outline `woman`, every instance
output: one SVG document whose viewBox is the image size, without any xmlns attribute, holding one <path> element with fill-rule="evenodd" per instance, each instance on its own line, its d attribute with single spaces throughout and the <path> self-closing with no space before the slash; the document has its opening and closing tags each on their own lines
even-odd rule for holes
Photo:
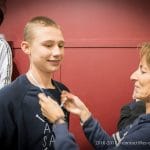
<svg viewBox="0 0 150 150">
<path fill-rule="evenodd" d="M 83 124 L 83 130 L 87 138 L 92 145 L 95 149 L 104 150 L 110 150 L 114 149 L 121 150 L 142 150 L 142 149 L 146 150 L 150 150 L 150 43 L 144 43 L 140 50 L 140 61 L 138 69 L 131 75 L 131 80 L 134 81 L 134 86 L 133 99 L 139 99 L 143 100 L 146 104 L 146 114 L 141 115 L 129 126 L 123 130 L 116 133 L 111 137 L 106 133 L 96 119 L 94 119 L 88 109 L 80 99 L 72 94 L 67 92 L 63 92 L 61 96 L 62 102 L 67 110 L 72 113 L 79 116 L 82 124 Z M 67 149 L 64 147 L 62 147 L 63 143 L 66 143 L 66 147 L 72 149 L 78 149 L 77 145 L 75 144 L 73 136 L 70 134 L 68 134 L 67 127 L 65 127 L 65 123 L 63 117 L 64 116 L 63 112 L 59 106 L 53 100 L 49 101 L 44 95 L 39 95 L 41 108 L 43 115 L 48 118 L 49 121 L 55 123 L 55 133 L 56 137 L 55 146 L 56 148 Z M 64 133 L 60 134 L 57 130 L 61 129 L 64 128 Z M 55 106 L 54 109 L 49 109 L 49 107 Z"/>
</svg>

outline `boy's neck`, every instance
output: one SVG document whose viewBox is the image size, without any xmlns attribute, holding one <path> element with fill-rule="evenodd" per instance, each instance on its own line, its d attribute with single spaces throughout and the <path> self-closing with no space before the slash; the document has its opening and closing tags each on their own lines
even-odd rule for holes
<svg viewBox="0 0 150 150">
<path fill-rule="evenodd" d="M 51 89 L 55 88 L 52 83 L 52 78 L 50 74 L 45 75 L 47 74 L 43 74 L 35 72 L 34 73 L 31 69 L 27 72 L 27 76 L 31 83 L 39 87 L 47 89 L 50 88 Z"/>
</svg>

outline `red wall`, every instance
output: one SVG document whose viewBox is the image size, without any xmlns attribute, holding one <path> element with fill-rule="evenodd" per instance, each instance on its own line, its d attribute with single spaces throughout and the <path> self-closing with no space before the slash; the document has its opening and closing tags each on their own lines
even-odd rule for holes
<svg viewBox="0 0 150 150">
<path fill-rule="evenodd" d="M 61 69 L 53 76 L 63 82 L 69 87 L 72 92 L 82 98 L 96 118 L 100 120 L 104 128 L 110 134 L 116 131 L 116 125 L 119 115 L 120 107 L 124 104 L 130 101 L 132 92 L 132 84 L 129 80 L 130 75 L 138 65 L 138 54 L 137 45 L 143 41 L 150 41 L 150 32 L 149 28 L 150 22 L 150 0 L 77 0 L 79 1 L 71 0 L 36 0 L 28 1 L 12 0 L 7 0 L 7 12 L 5 21 L 0 31 L 6 34 L 5 35 L 8 40 L 13 42 L 14 64 L 14 78 L 20 74 L 26 72 L 28 65 L 28 60 L 27 58 L 20 49 L 20 43 L 22 39 L 23 27 L 28 20 L 34 16 L 39 15 L 45 15 L 55 20 L 62 26 L 66 41 L 66 51 L 64 63 L 62 64 Z M 82 130 L 79 124 L 79 120 L 75 117 L 71 115 L 71 131 L 74 133 L 81 148 L 89 150 L 91 149 L 83 134 Z"/>
</svg>

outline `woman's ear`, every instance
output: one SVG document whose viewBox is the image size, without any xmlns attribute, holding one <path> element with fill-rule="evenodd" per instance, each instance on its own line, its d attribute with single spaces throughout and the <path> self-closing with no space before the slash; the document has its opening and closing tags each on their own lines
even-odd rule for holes
<svg viewBox="0 0 150 150">
<path fill-rule="evenodd" d="M 22 41 L 21 46 L 21 48 L 25 54 L 30 55 L 31 54 L 30 45 L 27 41 Z"/>
</svg>

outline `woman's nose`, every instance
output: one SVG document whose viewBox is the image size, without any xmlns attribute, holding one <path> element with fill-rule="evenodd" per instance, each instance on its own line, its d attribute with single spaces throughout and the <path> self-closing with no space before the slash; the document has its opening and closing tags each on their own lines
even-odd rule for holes
<svg viewBox="0 0 150 150">
<path fill-rule="evenodd" d="M 132 73 L 130 77 L 130 80 L 135 81 L 133 80 L 137 80 L 140 72 L 138 68 L 137 70 Z"/>
</svg>

